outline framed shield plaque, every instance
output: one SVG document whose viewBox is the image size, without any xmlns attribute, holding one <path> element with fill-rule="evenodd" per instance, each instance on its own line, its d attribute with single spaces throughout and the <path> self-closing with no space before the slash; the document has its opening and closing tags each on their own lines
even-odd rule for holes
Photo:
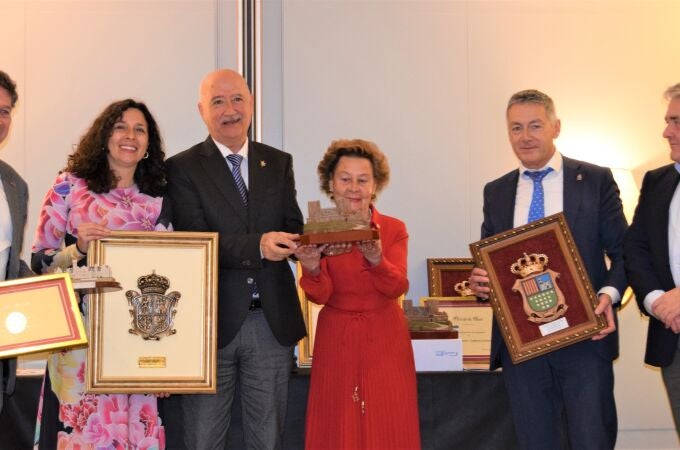
<svg viewBox="0 0 680 450">
<path fill-rule="evenodd" d="M 112 275 L 121 286 L 120 290 L 99 290 L 88 296 L 90 344 L 88 349 L 86 387 L 89 393 L 103 393 L 165 392 L 174 393 L 216 393 L 216 341 L 218 233 L 176 232 L 121 232 L 113 232 L 111 236 L 91 243 L 88 252 L 88 265 L 109 266 Z"/>
<path fill-rule="evenodd" d="M 461 295 L 456 289 L 456 284 L 467 281 L 474 266 L 474 260 L 471 258 L 427 258 L 428 287 L 428 295 L 431 297 L 454 297 Z"/>
<path fill-rule="evenodd" d="M 495 317 L 513 362 L 518 363 L 589 338 L 607 326 L 606 318 L 594 314 L 598 300 L 563 214 L 559 213 L 531 223 L 470 244 L 470 248 L 477 266 L 486 270 L 490 279 L 490 302 L 493 308 Z"/>
</svg>

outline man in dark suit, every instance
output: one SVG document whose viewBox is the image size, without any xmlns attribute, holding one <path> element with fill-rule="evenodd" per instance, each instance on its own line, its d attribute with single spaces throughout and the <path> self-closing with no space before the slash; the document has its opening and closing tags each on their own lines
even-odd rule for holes
<svg viewBox="0 0 680 450">
<path fill-rule="evenodd" d="M 27 215 L 28 188 L 25 182 L 13 168 L 4 162 L 0 160 L 0 178 L 2 182 L 0 188 L 0 281 L 19 278 L 34 274 L 20 257 Z M 5 140 L 8 134 L 12 119 L 12 111 L 18 99 L 15 83 L 4 71 L 0 71 L 0 145 Z M 0 380 L 2 380 L 2 395 L 0 395 L 0 410 L 2 409 L 3 397 L 13 392 L 15 383 L 16 359 L 0 360 Z"/>
<path fill-rule="evenodd" d="M 561 443 L 567 438 L 572 449 L 614 449 L 617 431 L 617 421 L 613 390 L 613 373 L 612 362 L 618 355 L 618 340 L 615 316 L 612 305 L 620 301 L 620 295 L 626 287 L 623 259 L 623 238 L 627 227 L 617 186 L 609 169 L 564 157 L 556 151 L 554 140 L 559 136 L 560 126 L 552 100 L 542 92 L 530 90 L 516 93 L 511 97 L 506 111 L 509 139 L 520 164 L 519 168 L 487 184 L 484 190 L 484 221 L 482 227 L 482 237 L 487 237 L 551 214 L 563 211 L 599 300 L 595 313 L 605 315 L 609 326 L 593 338 L 514 365 L 496 323 L 492 333 L 491 369 L 502 367 L 521 448 L 541 450 L 561 448 Z M 483 269 L 475 268 L 470 278 L 471 286 L 480 298 L 488 298 L 488 275 Z M 609 270 L 605 264 L 605 255 L 612 261 Z"/>
<path fill-rule="evenodd" d="M 286 259 L 294 252 L 304 221 L 297 203 L 291 155 L 246 138 L 253 111 L 252 96 L 244 79 L 232 70 L 219 70 L 207 75 L 201 83 L 198 108 L 210 134 L 206 140 L 167 160 L 168 192 L 172 201 L 175 230 L 219 232 L 218 360 L 217 365 L 218 391 L 216 395 L 187 395 L 182 398 L 186 446 L 192 450 L 223 448 L 229 426 L 232 399 L 236 380 L 240 382 L 245 442 L 249 448 L 272 449 L 281 447 L 286 407 L 288 382 L 294 346 L 306 333 L 293 274 Z"/>
<path fill-rule="evenodd" d="M 667 125 L 663 133 L 671 148 L 670 158 L 674 163 L 647 172 L 643 180 L 640 196 L 633 220 L 625 240 L 625 265 L 629 281 L 635 293 L 640 310 L 649 317 L 645 362 L 653 366 L 661 367 L 662 375 L 672 409 L 677 431 L 680 435 L 680 352 L 678 336 L 680 332 L 680 256 L 680 195 L 678 187 L 680 176 L 680 82 L 666 90 L 665 96 L 669 102 L 665 119 Z"/>
</svg>

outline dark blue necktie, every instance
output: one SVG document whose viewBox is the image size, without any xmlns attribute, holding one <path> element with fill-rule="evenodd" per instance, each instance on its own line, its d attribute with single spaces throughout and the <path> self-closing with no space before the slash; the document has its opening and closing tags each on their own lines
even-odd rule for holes
<svg viewBox="0 0 680 450">
<path fill-rule="evenodd" d="M 232 174 L 238 191 L 245 206 L 248 206 L 248 191 L 244 181 L 241 174 L 240 166 L 243 159 L 242 155 L 234 154 L 230 154 L 226 156 L 232 166 Z"/>
<path fill-rule="evenodd" d="M 544 192 L 542 182 L 546 175 L 552 171 L 552 168 L 549 167 L 540 171 L 528 171 L 524 172 L 527 176 L 533 180 L 533 190 L 532 199 L 528 215 L 528 223 L 542 218 L 545 216 L 544 203 Z"/>
</svg>

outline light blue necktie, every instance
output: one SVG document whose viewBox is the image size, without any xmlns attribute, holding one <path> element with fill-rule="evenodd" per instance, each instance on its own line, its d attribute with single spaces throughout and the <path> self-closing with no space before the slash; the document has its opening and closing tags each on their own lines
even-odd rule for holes
<svg viewBox="0 0 680 450">
<path fill-rule="evenodd" d="M 238 191 L 245 206 L 248 206 L 248 191 L 244 181 L 241 174 L 240 166 L 243 159 L 242 155 L 234 154 L 230 154 L 226 157 L 232 165 L 232 174 Z"/>
<path fill-rule="evenodd" d="M 542 218 L 545 216 L 544 203 L 544 191 L 542 181 L 548 173 L 550 173 L 553 169 L 549 167 L 540 171 L 528 171 L 524 172 L 527 176 L 533 180 L 533 190 L 532 199 L 528 215 L 528 223 Z"/>
</svg>

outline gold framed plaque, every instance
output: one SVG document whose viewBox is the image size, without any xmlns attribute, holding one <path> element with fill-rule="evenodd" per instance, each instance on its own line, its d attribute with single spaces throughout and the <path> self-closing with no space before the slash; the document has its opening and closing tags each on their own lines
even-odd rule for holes
<svg viewBox="0 0 680 450">
<path fill-rule="evenodd" d="M 452 324 L 458 328 L 458 335 L 463 344 L 463 362 L 465 366 L 474 366 L 488 369 L 490 359 L 493 312 L 489 303 L 482 303 L 467 297 L 422 297 L 419 304 L 424 305 L 428 302 L 436 302 L 439 311 L 445 312 Z"/>
<path fill-rule="evenodd" d="M 319 305 L 307 299 L 306 295 L 300 284 L 300 279 L 302 275 L 302 269 L 301 264 L 297 261 L 296 268 L 296 278 L 298 294 L 305 323 L 307 330 L 307 335 L 300 340 L 298 344 L 298 366 L 302 368 L 308 368 L 312 366 L 313 348 L 317 322 L 319 313 L 324 305 Z"/>
<path fill-rule="evenodd" d="M 4 358 L 45 351 L 50 351 L 87 344 L 87 338 L 81 315 L 79 311 L 77 298 L 74 293 L 69 275 L 61 273 L 5 281 L 0 283 L 0 358 Z"/>
<path fill-rule="evenodd" d="M 589 338 L 607 326 L 606 318 L 594 314 L 598 300 L 563 214 L 559 213 L 523 226 L 469 244 L 477 266 L 488 271 L 491 291 L 489 298 L 498 324 L 513 362 L 518 363 Z"/>
<path fill-rule="evenodd" d="M 459 295 L 455 288 L 457 284 L 468 280 L 471 272 L 474 267 L 474 260 L 471 258 L 427 258 L 428 294 L 431 297 L 455 297 Z"/>
<path fill-rule="evenodd" d="M 218 233 L 199 232 L 132 232 L 118 231 L 103 239 L 91 243 L 88 252 L 88 265 L 109 266 L 113 276 L 123 289 L 115 291 L 100 290 L 89 296 L 89 330 L 91 339 L 87 357 L 86 390 L 91 393 L 132 393 L 136 392 L 203 393 L 216 393 L 216 340 Z"/>
</svg>

